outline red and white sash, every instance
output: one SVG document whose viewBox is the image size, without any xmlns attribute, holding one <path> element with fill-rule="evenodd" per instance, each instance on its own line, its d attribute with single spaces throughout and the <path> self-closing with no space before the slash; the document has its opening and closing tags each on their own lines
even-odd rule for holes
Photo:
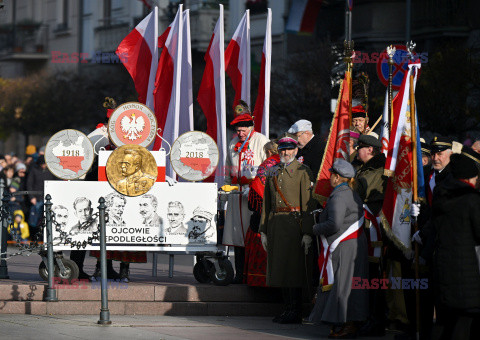
<svg viewBox="0 0 480 340">
<path fill-rule="evenodd" d="M 380 227 L 380 217 L 376 217 L 369 209 L 367 205 L 364 205 L 364 214 L 365 218 L 371 222 L 371 227 L 370 225 L 367 241 L 368 239 L 368 252 L 369 260 L 377 263 L 381 255 L 382 243 L 382 237 Z"/>
<path fill-rule="evenodd" d="M 318 260 L 320 271 L 320 282 L 322 286 L 322 291 L 328 291 L 331 289 L 334 282 L 334 275 L 333 266 L 332 262 L 331 255 L 339 244 L 344 241 L 358 238 L 362 231 L 361 227 L 362 227 L 364 220 L 363 215 L 358 221 L 354 223 L 342 234 L 329 245 L 325 236 L 324 235 L 320 235 L 322 246 Z"/>
</svg>

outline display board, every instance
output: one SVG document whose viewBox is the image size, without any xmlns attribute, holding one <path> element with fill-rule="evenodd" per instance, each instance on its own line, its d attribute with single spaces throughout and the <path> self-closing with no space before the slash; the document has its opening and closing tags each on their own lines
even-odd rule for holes
<svg viewBox="0 0 480 340">
<path fill-rule="evenodd" d="M 121 195 L 112 188 L 108 182 L 70 181 L 45 181 L 45 195 L 50 194 L 52 198 L 54 217 L 55 222 L 53 226 L 54 250 L 68 250 L 72 249 L 69 243 L 65 245 L 60 237 L 60 233 L 55 230 L 56 224 L 73 241 L 83 242 L 87 240 L 98 227 L 98 218 L 94 215 L 98 213 L 99 198 L 104 197 L 106 201 L 108 217 L 106 228 L 107 250 L 139 250 L 152 251 L 187 250 L 192 247 L 196 248 L 208 246 L 215 246 L 217 241 L 216 221 L 217 203 L 217 183 L 180 183 L 170 186 L 166 183 L 155 183 L 149 192 L 140 196 L 132 197 Z M 88 245 L 84 250 L 99 249 L 99 242 L 94 240 L 92 245 Z"/>
</svg>

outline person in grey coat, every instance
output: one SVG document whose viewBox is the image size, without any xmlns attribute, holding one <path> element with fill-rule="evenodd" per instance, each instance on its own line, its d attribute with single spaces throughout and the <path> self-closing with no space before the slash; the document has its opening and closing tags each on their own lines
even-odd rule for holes
<svg viewBox="0 0 480 340">
<path fill-rule="evenodd" d="M 368 264 L 367 241 L 362 229 L 363 221 L 363 202 L 357 193 L 353 190 L 355 171 L 352 165 L 343 159 L 337 159 L 330 170 L 331 174 L 330 183 L 333 189 L 325 208 L 319 216 L 319 222 L 312 227 L 314 235 L 320 236 L 322 245 L 319 258 L 320 268 L 320 284 L 315 305 L 309 317 L 310 322 L 318 323 L 322 322 L 332 325 L 329 338 L 342 338 L 356 335 L 357 330 L 354 322 L 365 321 L 368 316 L 368 292 L 364 289 L 352 289 L 352 281 L 368 278 Z"/>
</svg>

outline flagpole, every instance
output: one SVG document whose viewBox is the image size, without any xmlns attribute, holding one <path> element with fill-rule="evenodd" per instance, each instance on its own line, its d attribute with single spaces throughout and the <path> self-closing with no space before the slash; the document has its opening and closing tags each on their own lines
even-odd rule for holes
<svg viewBox="0 0 480 340">
<path fill-rule="evenodd" d="M 353 69 L 353 64 L 352 59 L 354 51 L 354 43 L 352 40 L 352 7 L 349 0 L 346 0 L 345 5 L 346 3 L 345 10 L 345 33 L 344 50 L 345 56 L 344 60 L 347 65 L 347 72 L 350 73 L 350 79 L 352 79 Z M 352 121 L 352 81 L 350 81 L 349 90 L 349 118 L 350 122 L 349 123 L 351 127 Z"/>
<path fill-rule="evenodd" d="M 417 155 L 416 123 L 416 110 L 414 88 L 414 81 L 415 73 L 413 68 L 410 77 L 410 91 L 409 95 L 410 107 L 411 134 L 412 156 L 412 165 L 413 185 L 412 189 L 413 193 L 413 200 L 412 204 L 418 202 L 418 189 L 417 166 L 418 162 Z M 416 338 L 419 339 L 420 323 L 420 295 L 419 286 L 416 289 Z M 415 255 L 415 277 L 418 283 L 419 277 L 419 251 L 418 243 L 414 241 Z M 407 47 L 410 59 L 413 60 L 413 51 L 416 44 L 412 42 L 407 43 Z M 414 218 L 413 223 L 415 232 L 418 232 L 418 226 L 416 218 Z"/>
<path fill-rule="evenodd" d="M 393 124 L 393 90 L 392 86 L 393 80 L 393 65 L 394 63 L 393 58 L 394 54 L 395 56 L 396 48 L 391 45 L 387 47 L 387 53 L 389 58 L 388 62 L 389 66 L 389 71 L 388 92 L 388 98 L 389 126 L 389 130 L 391 131 Z"/>
</svg>

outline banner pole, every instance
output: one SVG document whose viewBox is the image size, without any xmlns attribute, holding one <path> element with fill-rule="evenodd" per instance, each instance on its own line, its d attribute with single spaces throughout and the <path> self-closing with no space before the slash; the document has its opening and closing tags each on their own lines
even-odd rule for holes
<svg viewBox="0 0 480 340">
<path fill-rule="evenodd" d="M 392 88 L 393 80 L 393 68 L 394 62 L 393 58 L 395 54 L 396 50 L 396 48 L 391 45 L 387 47 L 387 53 L 389 57 L 388 63 L 389 65 L 389 71 L 388 92 L 388 103 L 389 129 L 390 133 L 393 125 L 394 114 L 393 109 L 393 86 Z"/>
<path fill-rule="evenodd" d="M 417 155 L 417 148 L 416 123 L 416 111 L 414 87 L 415 67 L 413 67 L 410 76 L 410 89 L 409 93 L 410 109 L 411 134 L 412 156 L 412 166 L 413 184 L 412 189 L 413 195 L 412 204 L 418 202 L 418 189 L 417 166 L 418 162 Z M 420 295 L 419 286 L 416 289 L 416 338 L 419 339 L 420 325 Z M 418 243 L 414 241 L 415 255 L 415 277 L 418 283 L 419 279 L 419 250 Z M 413 50 L 416 45 L 412 42 L 408 44 L 409 57 L 413 59 Z M 418 224 L 415 217 L 413 220 L 414 231 L 418 232 Z"/>
</svg>

